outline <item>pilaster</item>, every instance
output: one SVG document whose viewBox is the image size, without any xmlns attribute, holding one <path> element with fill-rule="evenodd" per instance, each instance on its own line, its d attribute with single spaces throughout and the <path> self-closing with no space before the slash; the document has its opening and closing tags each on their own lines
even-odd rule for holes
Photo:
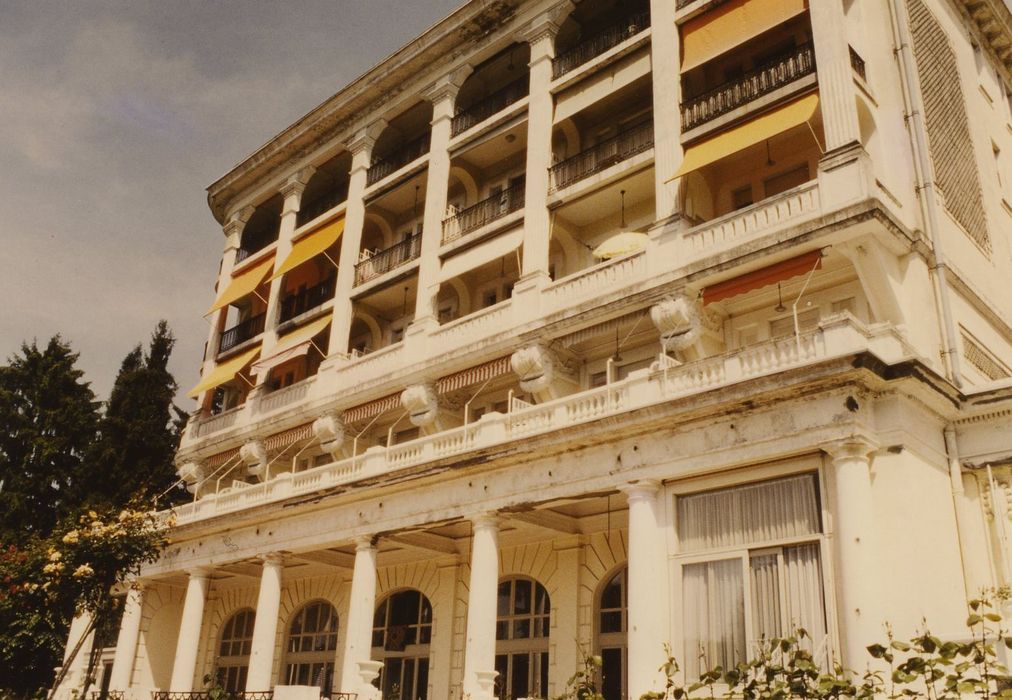
<svg viewBox="0 0 1012 700">
<path fill-rule="evenodd" d="M 651 29 L 651 56 L 653 96 L 655 207 L 657 221 L 663 221 L 679 213 L 678 191 L 682 178 L 668 181 L 682 163 L 683 151 L 680 141 L 680 106 L 681 101 L 680 60 L 680 36 L 675 20 L 676 4 L 670 0 L 650 0 Z"/>
<path fill-rule="evenodd" d="M 821 2 L 809 3 L 809 7 L 817 69 L 817 74 L 826 152 L 831 152 L 843 146 L 860 141 L 860 134 L 856 108 L 856 96 L 851 65 L 849 46 L 846 35 L 846 19 L 841 0 L 825 0 Z"/>
</svg>

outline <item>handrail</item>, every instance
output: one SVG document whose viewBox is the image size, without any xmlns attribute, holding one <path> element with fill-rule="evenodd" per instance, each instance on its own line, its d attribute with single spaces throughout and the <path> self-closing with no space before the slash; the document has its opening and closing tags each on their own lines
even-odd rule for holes
<svg viewBox="0 0 1012 700">
<path fill-rule="evenodd" d="M 219 354 L 229 350 L 263 332 L 265 327 L 266 312 L 248 318 L 229 328 L 222 332 L 219 347 Z"/>
<path fill-rule="evenodd" d="M 811 43 L 805 43 L 775 58 L 740 77 L 722 84 L 681 104 L 681 120 L 683 130 L 688 130 L 729 112 L 800 78 L 815 72 L 815 54 Z"/>
<path fill-rule="evenodd" d="M 647 121 L 626 130 L 552 166 L 550 170 L 551 191 L 556 191 L 599 172 L 617 163 L 632 157 L 651 148 L 654 142 L 653 125 L 652 121 Z"/>
<path fill-rule="evenodd" d="M 489 94 L 456 113 L 451 122 L 451 135 L 455 136 L 463 132 L 526 97 L 529 92 L 529 76 L 525 74 L 524 76 Z"/>
<path fill-rule="evenodd" d="M 558 78 L 641 32 L 650 26 L 650 15 L 649 11 L 632 14 L 618 22 L 605 28 L 595 35 L 556 56 L 552 61 L 553 79 Z"/>
<path fill-rule="evenodd" d="M 371 185 L 404 166 L 426 154 L 430 147 L 430 134 L 426 133 L 421 136 L 405 143 L 384 156 L 374 159 L 367 172 L 367 185 Z"/>
<path fill-rule="evenodd" d="M 320 306 L 333 297 L 335 288 L 336 276 L 332 275 L 312 286 L 281 298 L 279 322 L 285 322 L 307 311 Z"/>
<path fill-rule="evenodd" d="M 421 250 L 421 233 L 418 233 L 394 245 L 380 251 L 355 265 L 355 284 L 359 285 L 369 280 L 379 276 L 419 257 Z"/>
<path fill-rule="evenodd" d="M 452 214 L 443 220 L 443 233 L 442 242 L 447 243 L 502 217 L 523 208 L 525 203 L 525 181 L 521 180 L 508 188 L 492 195 L 470 206 Z"/>
</svg>

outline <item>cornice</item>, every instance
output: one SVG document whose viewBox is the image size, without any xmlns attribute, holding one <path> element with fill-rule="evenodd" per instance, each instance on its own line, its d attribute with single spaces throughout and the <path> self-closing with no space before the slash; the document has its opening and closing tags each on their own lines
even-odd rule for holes
<svg viewBox="0 0 1012 700">
<path fill-rule="evenodd" d="M 966 20 L 975 28 L 977 37 L 985 42 L 985 47 L 997 58 L 1003 68 L 1002 75 L 1006 89 L 1012 91 L 1012 12 L 1003 0 L 951 0 Z"/>
</svg>

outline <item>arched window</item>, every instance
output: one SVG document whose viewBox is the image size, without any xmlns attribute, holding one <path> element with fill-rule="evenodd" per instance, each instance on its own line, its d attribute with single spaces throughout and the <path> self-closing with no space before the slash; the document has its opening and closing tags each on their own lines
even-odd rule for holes
<svg viewBox="0 0 1012 700">
<path fill-rule="evenodd" d="M 247 608 L 237 612 L 228 619 L 222 629 L 216 662 L 218 684 L 229 693 L 239 693 L 245 690 L 254 627 L 255 611 Z"/>
<path fill-rule="evenodd" d="M 548 690 L 548 654 L 550 615 L 550 601 L 546 590 L 541 584 L 529 578 L 511 578 L 500 582 L 498 590 L 495 669 L 499 674 L 496 679 L 496 696 L 502 700 L 530 697 L 546 697 Z"/>
<path fill-rule="evenodd" d="M 606 700 L 622 700 L 626 698 L 627 638 L 627 621 L 628 569 L 624 567 L 610 578 L 600 592 L 598 612 L 598 647 L 602 662 L 601 671 L 601 691 Z"/>
<path fill-rule="evenodd" d="M 324 696 L 329 696 L 332 685 L 337 643 L 338 619 L 336 609 L 326 601 L 314 601 L 305 606 L 295 616 L 290 626 L 286 647 L 284 678 L 284 683 L 288 685 L 311 685 L 320 687 Z"/>
<path fill-rule="evenodd" d="M 428 687 L 429 653 L 432 631 L 432 608 L 430 602 L 419 590 L 405 590 L 389 596 L 377 607 L 374 618 L 372 659 L 384 662 L 380 677 L 376 681 L 385 700 L 426 700 Z"/>
</svg>

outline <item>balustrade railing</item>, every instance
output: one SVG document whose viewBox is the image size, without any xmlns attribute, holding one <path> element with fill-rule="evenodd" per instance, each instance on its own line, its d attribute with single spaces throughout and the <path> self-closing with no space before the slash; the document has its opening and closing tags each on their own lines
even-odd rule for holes
<svg viewBox="0 0 1012 700">
<path fill-rule="evenodd" d="M 526 97 L 529 91 L 529 75 L 524 75 L 523 77 L 490 94 L 457 113 L 453 118 L 451 124 L 451 134 L 455 136 L 463 132 Z"/>
<path fill-rule="evenodd" d="M 443 222 L 443 231 L 442 242 L 447 243 L 520 209 L 524 208 L 525 198 L 525 182 L 521 181 L 515 184 L 449 216 Z"/>
<path fill-rule="evenodd" d="M 124 700 L 125 696 L 124 691 L 104 690 L 100 690 L 96 691 L 90 691 L 88 694 L 90 700 Z"/>
<path fill-rule="evenodd" d="M 650 26 L 650 17 L 649 12 L 640 12 L 632 15 L 608 27 L 592 37 L 561 53 L 552 60 L 553 80 L 558 78 L 600 55 Z"/>
<path fill-rule="evenodd" d="M 654 142 L 653 121 L 648 121 L 625 131 L 554 165 L 550 168 L 551 190 L 556 191 L 595 174 L 615 164 L 630 158 L 651 148 Z"/>
<path fill-rule="evenodd" d="M 808 43 L 776 58 L 741 77 L 723 84 L 701 95 L 683 103 L 681 107 L 682 130 L 687 130 L 714 119 L 815 71 L 815 57 L 812 45 Z"/>
<path fill-rule="evenodd" d="M 428 153 L 430 146 L 430 135 L 427 133 L 406 143 L 390 153 L 373 161 L 367 172 L 367 185 L 371 185 L 398 170 L 404 166 Z"/>
<path fill-rule="evenodd" d="M 273 690 L 253 692 L 230 692 L 218 689 L 212 690 L 184 692 L 164 691 L 151 691 L 152 700 L 272 700 L 274 695 Z"/>
<path fill-rule="evenodd" d="M 227 351 L 263 332 L 265 327 L 266 312 L 250 317 L 223 331 L 221 337 L 219 345 L 219 353 Z"/>
<path fill-rule="evenodd" d="M 355 267 L 355 284 L 358 285 L 386 273 L 419 257 L 421 250 L 421 234 L 418 233 L 403 241 L 381 251 L 357 263 Z"/>
<path fill-rule="evenodd" d="M 282 298 L 280 305 L 280 322 L 284 322 L 323 304 L 334 297 L 336 277 L 332 276 L 315 285 L 301 290 Z"/>
</svg>

